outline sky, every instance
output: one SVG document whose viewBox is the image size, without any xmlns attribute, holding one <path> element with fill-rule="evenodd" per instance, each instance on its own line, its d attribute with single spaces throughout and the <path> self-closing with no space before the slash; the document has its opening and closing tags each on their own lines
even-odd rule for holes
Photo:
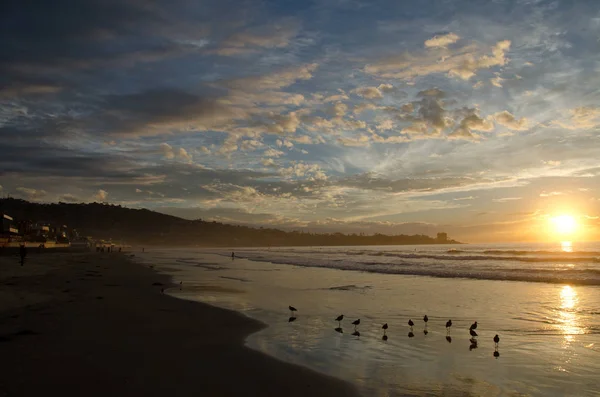
<svg viewBox="0 0 600 397">
<path fill-rule="evenodd" d="M 454 0 L 384 1 L 338 0 L 292 1 L 96 0 L 9 0 L 0 7 L 0 194 L 42 202 L 105 202 L 133 208 L 146 208 L 190 219 L 325 232 L 434 234 L 443 231 L 462 241 L 543 241 L 556 237 L 549 219 L 565 213 L 577 221 L 579 240 L 600 239 L 600 7 L 597 1 L 496 0 L 479 2 Z"/>
</svg>

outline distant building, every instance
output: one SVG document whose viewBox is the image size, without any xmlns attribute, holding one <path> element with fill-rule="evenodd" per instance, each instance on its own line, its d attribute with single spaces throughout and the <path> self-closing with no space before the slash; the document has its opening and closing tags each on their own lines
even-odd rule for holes
<svg viewBox="0 0 600 397">
<path fill-rule="evenodd" d="M 18 233 L 18 228 L 14 225 L 14 221 L 12 217 L 6 214 L 2 214 L 2 227 L 1 231 L 3 235 L 17 235 Z"/>
<path fill-rule="evenodd" d="M 443 233 L 437 233 L 437 241 L 440 242 L 446 242 L 448 241 L 448 237 L 447 233 L 441 232 Z"/>
</svg>

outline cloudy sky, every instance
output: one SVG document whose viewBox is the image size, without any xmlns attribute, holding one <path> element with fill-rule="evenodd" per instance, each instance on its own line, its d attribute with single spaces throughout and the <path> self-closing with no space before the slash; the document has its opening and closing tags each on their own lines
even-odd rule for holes
<svg viewBox="0 0 600 397">
<path fill-rule="evenodd" d="M 107 202 L 132 207 L 144 207 L 188 218 L 309 230 L 432 234 L 440 230 L 465 241 L 544 240 L 549 217 L 564 213 L 576 217 L 583 239 L 598 239 L 600 205 L 600 9 L 597 0 L 500 0 L 488 1 L 430 0 L 408 1 L 316 0 L 312 1 L 80 0 L 35 1 L 7 0 L 0 13 L 0 194 L 44 202 Z"/>
</svg>

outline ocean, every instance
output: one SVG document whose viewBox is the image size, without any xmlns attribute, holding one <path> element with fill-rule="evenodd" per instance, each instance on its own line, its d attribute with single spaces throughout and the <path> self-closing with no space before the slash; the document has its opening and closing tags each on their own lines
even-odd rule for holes
<svg viewBox="0 0 600 397">
<path fill-rule="evenodd" d="M 430 245 L 408 246 L 235 248 L 235 260 L 231 259 L 231 249 L 155 249 L 140 255 L 142 260 L 184 284 L 184 289 L 170 289 L 168 293 L 182 298 L 201 301 L 240 312 L 265 323 L 269 327 L 248 337 L 247 346 L 283 360 L 308 367 L 353 383 L 366 396 L 600 396 L 600 243 L 563 243 L 553 244 Z M 477 320 L 476 339 L 469 334 L 469 327 Z M 493 341 L 496 334 L 501 338 L 497 350 Z M 451 318 L 453 325 L 448 332 L 444 324 Z M 342 313 L 344 318 L 339 325 L 334 319 Z M 361 319 L 356 329 L 350 322 Z M 423 319 L 425 314 L 430 319 L 426 327 Z M 288 304 L 298 309 L 290 314 Z M 409 319 L 416 323 L 411 330 L 408 324 Z M 382 326 L 388 324 L 385 339 Z"/>
</svg>

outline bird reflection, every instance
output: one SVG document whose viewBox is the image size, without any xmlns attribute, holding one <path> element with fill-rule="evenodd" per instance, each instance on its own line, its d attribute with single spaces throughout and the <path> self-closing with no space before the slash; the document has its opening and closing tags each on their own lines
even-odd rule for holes
<svg viewBox="0 0 600 397">
<path fill-rule="evenodd" d="M 427 335 L 428 334 L 428 330 L 426 329 L 423 330 L 424 335 Z"/>
<path fill-rule="evenodd" d="M 497 350 L 495 351 L 494 351 L 493 355 L 496 359 L 497 358 L 501 355 L 500 354 Z"/>
<path fill-rule="evenodd" d="M 292 322 L 296 320 L 297 318 L 298 317 L 291 316 L 290 318 L 289 316 L 288 322 Z"/>
<path fill-rule="evenodd" d="M 470 339 L 470 344 L 469 349 L 470 351 L 474 349 L 476 349 L 478 348 L 478 344 L 476 339 Z"/>
<path fill-rule="evenodd" d="M 360 337 L 360 332 L 357 330 L 356 330 L 351 334 L 354 336 Z"/>
<path fill-rule="evenodd" d="M 448 335 L 447 337 L 446 335 L 446 339 L 448 343 L 451 343 L 452 341 L 452 337 Z"/>
<path fill-rule="evenodd" d="M 414 333 L 411 331 L 409 331 L 408 336 L 410 338 L 414 337 Z"/>
<path fill-rule="evenodd" d="M 383 341 L 387 341 L 388 340 L 388 336 L 384 334 L 382 337 L 382 339 Z"/>
<path fill-rule="evenodd" d="M 343 334 L 343 329 L 341 327 L 337 327 L 336 329 L 335 327 L 335 331 L 341 334 Z"/>
</svg>

